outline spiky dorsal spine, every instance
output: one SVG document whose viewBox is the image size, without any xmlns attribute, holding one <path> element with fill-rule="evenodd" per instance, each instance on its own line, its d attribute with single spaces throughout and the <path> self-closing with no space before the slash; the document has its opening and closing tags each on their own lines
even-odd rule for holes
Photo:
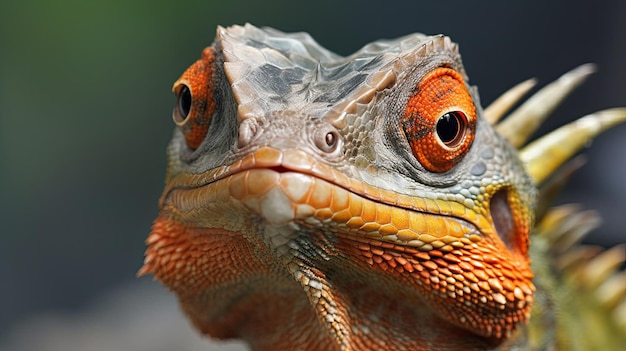
<svg viewBox="0 0 626 351">
<path fill-rule="evenodd" d="M 620 269 L 626 260 L 626 244 L 616 246 L 608 250 L 579 244 L 582 238 L 598 227 L 600 220 L 596 212 L 580 210 L 576 205 L 549 208 L 551 201 L 574 171 L 583 165 L 582 158 L 568 159 L 599 133 L 615 125 L 626 121 L 626 109 L 618 108 L 602 111 L 582 118 L 525 145 L 528 139 L 558 104 L 594 70 L 592 65 L 584 65 L 569 72 L 553 83 L 540 90 L 509 115 L 504 121 L 499 122 L 500 118 L 534 86 L 535 81 L 529 80 L 515 86 L 485 110 L 485 117 L 505 137 L 515 146 L 520 148 L 520 155 L 530 175 L 540 187 L 539 202 L 536 209 L 537 225 L 532 234 L 530 253 L 536 278 L 537 294 L 530 321 L 527 327 L 528 339 L 524 347 L 533 350 L 622 350 L 626 345 L 626 272 Z"/>
<path fill-rule="evenodd" d="M 540 199 L 536 211 L 538 223 L 532 234 L 530 251 L 537 290 L 534 307 L 526 331 L 528 340 L 520 345 L 531 350 L 620 350 L 626 347 L 626 272 L 620 269 L 626 260 L 626 244 L 616 246 L 608 250 L 579 244 L 581 240 L 600 224 L 599 216 L 594 211 L 584 211 L 575 206 L 549 208 L 551 200 L 562 187 L 570 175 L 584 163 L 580 158 L 568 161 L 578 150 L 599 133 L 619 123 L 626 121 L 626 109 L 620 108 L 602 111 L 582 118 L 551 133 L 524 147 L 526 141 L 558 104 L 594 70 L 591 65 L 582 65 L 536 93 L 503 121 L 498 122 L 503 115 L 533 87 L 534 81 L 530 80 L 517 85 L 485 110 L 487 120 L 515 146 L 520 148 L 520 156 L 531 176 L 540 187 Z M 513 340 L 511 344 L 503 345 L 514 349 L 517 341 Z"/>
<path fill-rule="evenodd" d="M 626 247 L 620 244 L 608 250 L 580 244 L 580 240 L 599 225 L 600 220 L 597 214 L 591 211 L 583 211 L 574 206 L 564 206 L 550 210 L 536 228 L 531 249 L 534 270 L 537 276 L 536 283 L 540 295 L 533 310 L 529 326 L 530 343 L 534 349 L 546 349 L 542 347 L 553 344 L 556 350 L 620 350 L 626 345 L 626 272 L 618 270 L 626 258 Z"/>
</svg>

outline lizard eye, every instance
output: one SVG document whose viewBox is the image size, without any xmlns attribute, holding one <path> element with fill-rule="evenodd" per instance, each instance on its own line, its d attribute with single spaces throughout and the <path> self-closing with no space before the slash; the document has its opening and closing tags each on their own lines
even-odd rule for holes
<svg viewBox="0 0 626 351">
<path fill-rule="evenodd" d="M 429 73 L 420 81 L 414 94 L 409 100 L 400 123 L 411 148 L 413 155 L 422 166 L 432 172 L 441 173 L 449 170 L 461 161 L 471 146 L 474 136 L 476 120 L 475 106 L 462 78 L 457 72 L 449 68 L 437 68 Z"/>
<path fill-rule="evenodd" d="M 438 120 L 436 124 L 436 133 L 439 141 L 445 146 L 450 148 L 454 148 L 458 146 L 460 142 L 462 142 L 465 135 L 467 123 L 466 117 L 464 113 L 460 111 L 454 111 L 443 114 Z"/>
<path fill-rule="evenodd" d="M 189 87 L 183 84 L 182 88 L 180 90 L 177 94 L 177 98 L 178 102 L 177 106 L 178 108 L 178 115 L 174 117 L 177 118 L 176 122 L 183 122 L 188 116 L 191 109 L 192 98 L 191 93 Z"/>
<path fill-rule="evenodd" d="M 174 84 L 173 91 L 177 98 L 177 105 L 174 110 L 173 115 L 173 119 L 175 123 L 183 133 L 188 147 L 193 150 L 197 149 L 204 140 L 209 128 L 215 108 L 215 103 L 213 95 L 214 82 L 213 82 L 215 70 L 214 65 L 214 56 L 213 49 L 209 47 L 203 51 L 202 58 L 189 67 L 178 80 Z"/>
</svg>

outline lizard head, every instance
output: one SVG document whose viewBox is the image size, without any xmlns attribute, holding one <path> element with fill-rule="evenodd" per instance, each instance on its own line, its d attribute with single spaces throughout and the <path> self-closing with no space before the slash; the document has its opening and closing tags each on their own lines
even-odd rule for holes
<svg viewBox="0 0 626 351">
<path fill-rule="evenodd" d="M 256 349 L 302 346 L 314 349 L 403 347 L 428 348 L 460 346 L 482 348 L 499 344 L 528 319 L 534 288 L 528 255 L 529 233 L 533 226 L 537 175 L 525 172 L 534 157 L 528 150 L 523 158 L 508 140 L 515 131 L 498 132 L 485 117 L 475 88 L 470 86 L 456 46 L 445 36 L 414 35 L 369 44 L 351 56 L 341 57 L 325 50 L 305 34 L 288 34 L 249 25 L 218 29 L 216 40 L 172 87 L 178 101 L 173 114 L 177 127 L 168 149 L 168 167 L 159 215 L 148 238 L 145 264 L 140 273 L 151 273 L 178 294 L 184 310 L 199 329 L 217 338 L 244 338 Z M 277 326 L 295 328 L 284 334 Z"/>
</svg>

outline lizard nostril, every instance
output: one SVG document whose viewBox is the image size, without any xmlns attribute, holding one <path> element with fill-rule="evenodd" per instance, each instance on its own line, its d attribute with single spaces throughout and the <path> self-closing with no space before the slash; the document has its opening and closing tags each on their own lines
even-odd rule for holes
<svg viewBox="0 0 626 351">
<path fill-rule="evenodd" d="M 332 132 L 330 132 L 326 134 L 325 139 L 326 145 L 330 148 L 334 148 L 336 144 L 337 140 L 337 138 L 336 133 Z"/>
<path fill-rule="evenodd" d="M 314 140 L 315 145 L 321 150 L 326 153 L 331 153 L 335 151 L 340 148 L 341 142 L 341 137 L 337 131 L 324 128 L 324 129 L 319 130 L 315 133 Z"/>
<path fill-rule="evenodd" d="M 241 148 L 247 145 L 254 139 L 257 134 L 259 130 L 259 122 L 253 118 L 249 118 L 251 119 L 246 119 L 242 121 L 239 127 L 237 145 L 240 149 Z"/>
</svg>

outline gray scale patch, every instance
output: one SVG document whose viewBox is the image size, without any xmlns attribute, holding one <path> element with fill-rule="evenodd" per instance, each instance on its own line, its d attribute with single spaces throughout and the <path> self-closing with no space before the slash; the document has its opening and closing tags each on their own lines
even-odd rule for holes
<svg viewBox="0 0 626 351">
<path fill-rule="evenodd" d="M 486 147 L 481 150 L 480 154 L 479 154 L 481 158 L 486 159 L 490 159 L 494 157 L 494 150 L 490 147 Z"/>
<path fill-rule="evenodd" d="M 283 80 L 289 84 L 302 84 L 303 82 L 303 77 L 306 72 L 303 68 L 296 67 L 294 68 L 283 69 L 281 73 Z"/>
<path fill-rule="evenodd" d="M 472 198 L 472 195 L 468 189 L 461 189 L 460 193 L 463 197 L 468 198 Z"/>
<path fill-rule="evenodd" d="M 325 93 L 315 99 L 315 102 L 335 102 L 340 100 L 344 98 L 357 87 L 367 78 L 367 74 L 359 74 L 350 78 L 337 86 L 335 82 L 328 82 L 327 84 L 329 87 Z"/>
<path fill-rule="evenodd" d="M 481 176 L 486 172 L 487 168 L 486 164 L 484 162 L 480 161 L 478 163 L 474 164 L 470 170 L 470 173 L 474 176 Z"/>
<path fill-rule="evenodd" d="M 291 93 L 292 89 L 291 84 L 287 81 L 283 75 L 284 70 L 270 64 L 265 64 L 259 67 L 254 73 L 254 79 L 261 85 L 265 86 L 267 90 L 271 91 L 278 95 L 285 95 Z M 292 79 L 294 77 L 289 77 Z"/>
<path fill-rule="evenodd" d="M 469 188 L 469 192 L 474 196 L 477 196 L 481 194 L 480 188 L 475 186 L 473 186 Z"/>
</svg>

